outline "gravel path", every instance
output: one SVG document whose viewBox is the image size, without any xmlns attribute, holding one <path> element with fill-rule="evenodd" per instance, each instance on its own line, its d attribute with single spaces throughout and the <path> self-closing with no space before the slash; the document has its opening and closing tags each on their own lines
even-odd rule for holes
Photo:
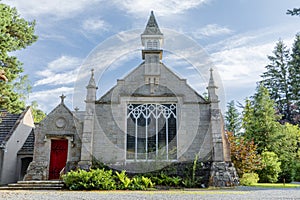
<svg viewBox="0 0 300 200">
<path fill-rule="evenodd" d="M 300 189 L 260 189 L 239 188 L 235 189 L 213 190 L 196 189 L 192 190 L 181 190 L 159 191 L 27 191 L 23 190 L 19 191 L 18 190 L 14 191 L 0 191 L 0 199 L 23 200 L 30 200 L 34 199 L 41 200 L 94 200 L 98 199 L 117 200 L 136 200 L 134 199 L 143 200 L 153 199 L 168 200 L 172 199 L 179 200 L 208 199 L 208 200 L 235 199 L 248 199 L 252 200 L 263 199 L 300 199 Z"/>
</svg>

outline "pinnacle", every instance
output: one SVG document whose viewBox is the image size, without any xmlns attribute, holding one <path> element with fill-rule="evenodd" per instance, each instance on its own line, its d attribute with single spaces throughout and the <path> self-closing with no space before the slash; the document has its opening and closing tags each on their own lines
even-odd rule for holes
<svg viewBox="0 0 300 200">
<path fill-rule="evenodd" d="M 152 10 L 151 13 L 145 29 L 142 35 L 163 35 L 160 30 L 154 15 L 154 13 Z"/>
</svg>

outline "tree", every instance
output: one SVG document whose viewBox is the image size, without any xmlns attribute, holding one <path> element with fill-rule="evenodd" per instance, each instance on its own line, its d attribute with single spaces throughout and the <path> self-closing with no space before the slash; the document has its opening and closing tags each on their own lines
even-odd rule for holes
<svg viewBox="0 0 300 200">
<path fill-rule="evenodd" d="M 300 105 L 300 33 L 298 33 L 295 37 L 295 38 L 292 49 L 291 55 L 291 59 L 289 63 L 290 67 L 289 68 L 289 75 L 291 94 L 291 99 L 293 102 L 294 109 L 292 114 L 292 118 L 295 123 L 292 124 L 300 124 L 300 109 L 299 111 Z"/>
<path fill-rule="evenodd" d="M 281 172 L 279 175 L 279 181 L 282 182 L 290 182 L 294 180 L 296 175 L 297 163 L 300 161 L 297 155 L 298 148 L 298 144 L 300 144 L 300 129 L 297 125 L 293 125 L 291 124 L 287 123 L 281 126 L 279 139 L 274 145 L 274 151 L 278 156 L 279 160 L 281 163 Z"/>
<path fill-rule="evenodd" d="M 281 171 L 280 166 L 281 164 L 279 160 L 278 161 L 278 156 L 273 152 L 269 152 L 267 151 L 262 153 L 262 161 L 263 167 L 259 172 L 259 182 L 263 182 L 264 183 L 268 182 L 273 183 L 277 182 L 278 178 L 278 175 Z"/>
<path fill-rule="evenodd" d="M 293 16 L 296 15 L 300 16 L 300 8 L 293 8 L 293 10 L 287 10 L 286 14 Z"/>
<path fill-rule="evenodd" d="M 275 106 L 274 101 L 270 97 L 268 90 L 261 84 L 257 88 L 254 96 L 246 100 L 246 104 L 243 112 L 242 125 L 244 129 L 244 136 L 247 141 L 255 140 L 253 141 L 257 146 L 257 151 L 261 154 L 264 150 L 273 151 L 273 145 L 276 141 L 278 136 L 278 126 L 281 126 L 277 121 L 279 118 L 274 108 Z"/>
<path fill-rule="evenodd" d="M 252 173 L 256 171 L 257 170 L 261 169 L 261 158 L 256 149 L 257 147 L 254 143 L 253 139 L 252 141 L 247 141 L 241 136 L 236 136 L 231 132 L 227 131 L 227 136 L 230 143 L 231 157 L 232 162 L 233 162 L 235 167 L 236 167 L 239 177 L 241 177 L 246 173 Z"/>
<path fill-rule="evenodd" d="M 272 62 L 264 68 L 268 70 L 260 76 L 264 79 L 260 82 L 268 89 L 271 98 L 275 101 L 277 110 L 282 116 L 282 122 L 288 122 L 293 123 L 292 117 L 291 96 L 289 76 L 290 76 L 289 71 L 289 59 L 290 61 L 289 51 L 284 43 L 280 40 L 276 45 L 273 51 L 273 55 L 267 58 Z"/>
<path fill-rule="evenodd" d="M 19 50 L 23 49 L 30 45 L 37 40 L 37 36 L 34 33 L 35 21 L 31 22 L 27 21 L 19 16 L 16 9 L 4 4 L 0 3 L 0 71 L 3 69 L 8 80 L 8 81 L 5 85 L 4 82 L 0 82 L 0 89 L 2 96 L 0 104 L 0 109 L 5 109 L 11 112 L 20 112 L 24 109 L 25 105 L 24 98 L 24 92 L 27 93 L 28 86 L 26 83 L 27 76 L 22 76 L 21 73 L 23 72 L 22 63 L 14 56 L 9 55 L 9 53 Z M 23 91 L 20 93 L 20 89 Z"/>
<path fill-rule="evenodd" d="M 225 114 L 225 122 L 226 130 L 230 132 L 233 132 L 235 135 L 239 133 L 241 128 L 241 121 L 240 114 L 235 106 L 235 103 L 232 99 L 227 105 L 227 110 Z"/>
<path fill-rule="evenodd" d="M 38 123 L 43 120 L 46 116 L 46 115 L 42 110 L 38 109 L 38 105 L 36 101 L 33 101 L 31 104 L 32 112 L 35 124 L 36 123 Z"/>
</svg>

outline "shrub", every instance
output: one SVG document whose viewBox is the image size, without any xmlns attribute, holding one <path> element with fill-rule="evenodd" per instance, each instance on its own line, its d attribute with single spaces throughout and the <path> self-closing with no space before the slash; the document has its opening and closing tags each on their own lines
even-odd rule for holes
<svg viewBox="0 0 300 200">
<path fill-rule="evenodd" d="M 182 179 L 179 177 L 171 177 L 163 173 L 161 173 L 157 176 L 151 177 L 151 179 L 156 185 L 165 186 L 171 186 L 176 187 L 180 186 L 181 182 Z"/>
<path fill-rule="evenodd" d="M 120 172 L 122 173 L 117 172 L 113 174 L 112 170 L 98 169 L 93 169 L 88 172 L 84 170 L 80 170 L 68 172 L 67 174 L 63 175 L 63 179 L 67 187 L 71 190 L 90 190 L 94 189 L 101 190 L 127 189 L 138 190 L 145 190 L 154 186 L 154 184 L 151 179 L 143 176 L 137 176 L 130 178 L 127 176 L 125 171 Z"/>
<path fill-rule="evenodd" d="M 72 171 L 64 175 L 63 174 L 63 179 L 67 187 L 71 190 L 87 190 L 98 189 L 107 190 L 116 189 L 116 185 L 115 181 L 113 177 L 112 170 L 96 169 L 92 169 L 92 170 L 88 172 L 84 170 L 82 170 Z"/>
<path fill-rule="evenodd" d="M 245 173 L 242 176 L 241 180 L 240 178 L 240 184 L 245 186 L 249 186 L 253 185 L 257 183 L 259 179 L 258 174 L 254 173 Z"/>
<path fill-rule="evenodd" d="M 274 183 L 278 181 L 278 176 L 281 171 L 280 167 L 281 163 L 278 160 L 278 156 L 273 152 L 264 152 L 261 154 L 262 158 L 263 169 L 258 171 L 259 177 L 259 181 L 263 183 Z"/>
</svg>

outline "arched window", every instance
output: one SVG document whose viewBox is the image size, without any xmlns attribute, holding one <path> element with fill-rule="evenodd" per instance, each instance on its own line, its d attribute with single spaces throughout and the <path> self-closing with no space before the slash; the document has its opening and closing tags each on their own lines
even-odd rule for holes
<svg viewBox="0 0 300 200">
<path fill-rule="evenodd" d="M 127 150 L 126 159 L 129 160 L 153 160 L 157 159 L 166 160 L 177 160 L 177 127 L 176 104 L 129 104 L 127 107 L 127 142 L 126 146 Z"/>
</svg>

